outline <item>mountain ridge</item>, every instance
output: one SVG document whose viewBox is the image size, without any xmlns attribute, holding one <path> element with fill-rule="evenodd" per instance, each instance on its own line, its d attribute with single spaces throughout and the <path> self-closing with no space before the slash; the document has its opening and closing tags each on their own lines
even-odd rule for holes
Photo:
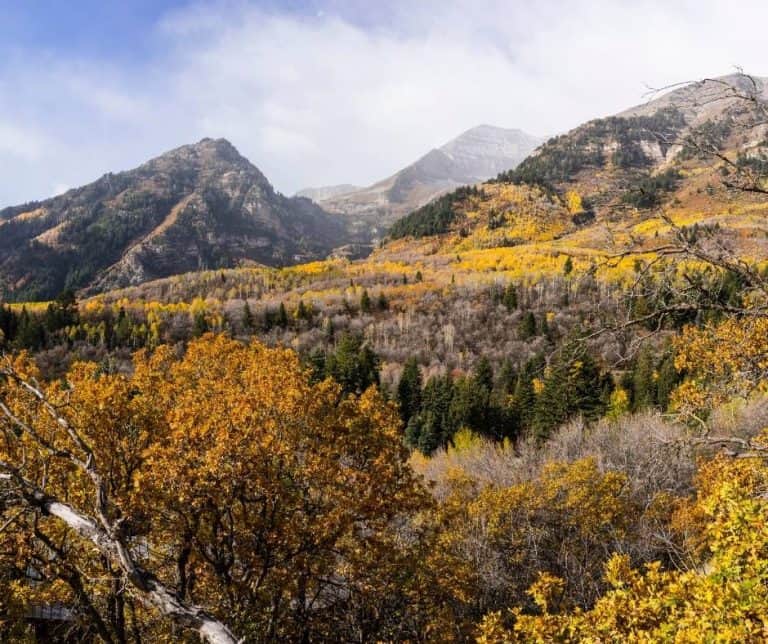
<svg viewBox="0 0 768 644">
<path fill-rule="evenodd" d="M 252 262 L 275 266 L 322 258 L 348 240 L 343 221 L 304 197 L 286 197 L 275 190 L 264 175 L 227 140 L 206 138 L 197 143 L 180 146 L 127 171 L 106 174 L 91 183 L 46 200 L 0 210 L 0 273 L 3 295 L 8 299 L 51 297 L 64 287 L 96 292 L 196 269 L 227 267 Z"/>
<path fill-rule="evenodd" d="M 318 204 L 330 212 L 343 215 L 351 220 L 352 229 L 361 234 L 370 229 L 374 235 L 380 234 L 396 220 L 440 195 L 462 185 L 483 181 L 517 164 L 544 140 L 520 130 L 486 125 L 480 125 L 467 130 L 438 148 L 434 148 L 412 163 L 386 178 L 363 188 L 318 199 Z"/>
</svg>

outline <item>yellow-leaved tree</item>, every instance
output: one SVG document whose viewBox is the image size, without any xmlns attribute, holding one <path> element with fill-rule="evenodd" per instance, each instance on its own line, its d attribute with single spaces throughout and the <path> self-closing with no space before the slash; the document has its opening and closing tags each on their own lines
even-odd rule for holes
<svg viewBox="0 0 768 644">
<path fill-rule="evenodd" d="M 430 527 L 421 515 L 433 502 L 409 467 L 400 439 L 397 411 L 372 388 L 359 396 L 343 396 L 338 385 L 329 380 L 313 384 L 294 352 L 208 335 L 191 343 L 181 357 L 169 346 L 135 356 L 132 374 L 102 372 L 96 364 L 75 364 L 62 381 L 41 384 L 32 362 L 22 355 L 4 366 L 0 386 L 0 467 L 3 504 L 0 583 L 7 586 L 0 625 L 4 638 L 20 626 L 17 618 L 37 607 L 62 606 L 83 637 L 97 636 L 105 642 L 185 640 L 193 632 L 210 642 L 398 639 L 452 627 L 449 593 L 440 599 L 451 571 L 430 553 Z"/>
<path fill-rule="evenodd" d="M 692 564 L 689 570 L 664 570 L 659 563 L 648 564 L 643 570 L 632 569 L 627 555 L 616 554 L 606 563 L 605 576 L 610 588 L 589 610 L 554 611 L 563 588 L 562 580 L 543 573 L 528 591 L 538 607 L 538 614 L 524 614 L 520 608 L 487 614 L 480 627 L 478 641 L 484 644 L 516 642 L 761 642 L 768 640 L 768 501 L 764 493 L 768 486 L 768 468 L 761 456 L 739 459 L 720 456 L 702 467 L 699 475 L 697 497 L 682 506 L 676 519 L 690 531 Z M 765 446 L 766 435 L 755 444 Z"/>
</svg>

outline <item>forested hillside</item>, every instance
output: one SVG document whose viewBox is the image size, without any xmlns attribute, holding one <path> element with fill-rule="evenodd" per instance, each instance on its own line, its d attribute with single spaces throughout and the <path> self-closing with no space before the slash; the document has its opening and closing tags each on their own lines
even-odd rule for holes
<svg viewBox="0 0 768 644">
<path fill-rule="evenodd" d="M 276 192 L 261 172 L 238 153 L 228 141 L 205 139 L 194 145 L 182 146 L 127 172 L 107 174 L 95 182 L 47 200 L 0 210 L 0 293 L 5 299 L 18 301 L 53 297 L 66 288 L 97 292 L 188 271 L 248 264 L 285 265 L 327 256 L 332 249 L 349 241 L 342 221 L 304 198 L 287 198 Z"/>
<path fill-rule="evenodd" d="M 768 109 L 764 80 L 738 75 L 686 86 L 615 117 L 595 120 L 550 141 L 510 173 L 445 194 L 395 223 L 385 241 L 365 260 L 329 259 L 284 267 L 252 266 L 188 272 L 98 294 L 64 289 L 55 299 L 0 305 L 0 463 L 3 517 L 0 532 L 0 639 L 12 641 L 206 641 L 219 643 L 296 641 L 585 642 L 765 641 L 768 588 L 768 463 L 768 363 L 768 240 L 763 227 L 768 205 Z"/>
</svg>

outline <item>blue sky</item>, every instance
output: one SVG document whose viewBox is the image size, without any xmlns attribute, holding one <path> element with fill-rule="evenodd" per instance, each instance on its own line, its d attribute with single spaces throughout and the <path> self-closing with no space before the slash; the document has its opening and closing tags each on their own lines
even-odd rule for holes
<svg viewBox="0 0 768 644">
<path fill-rule="evenodd" d="M 151 34 L 154 24 L 169 11 L 181 8 L 189 3 L 172 0 L 133 0 L 125 2 L 110 0 L 28 0 L 24 1 L 2 0 L 0 4 L 0 44 L 1 48 L 34 49 L 42 46 L 51 51 L 70 56 L 106 57 L 114 59 L 122 59 L 127 62 L 157 53 L 158 43 L 152 38 L 147 38 L 147 33 Z"/>
<path fill-rule="evenodd" d="M 748 0 L 727 3 L 720 0 L 395 0 L 210 0 L 202 3 L 173 0 L 0 0 L 0 206 L 43 198 L 114 171 L 130 168 L 160 152 L 207 136 L 228 138 L 286 194 L 306 186 L 340 183 L 367 184 L 384 177 L 469 128 L 481 123 L 520 128 L 539 135 L 556 134 L 593 117 L 614 113 L 645 100 L 646 87 L 729 73 L 736 64 L 757 75 L 768 75 L 764 49 L 768 3 Z"/>
</svg>

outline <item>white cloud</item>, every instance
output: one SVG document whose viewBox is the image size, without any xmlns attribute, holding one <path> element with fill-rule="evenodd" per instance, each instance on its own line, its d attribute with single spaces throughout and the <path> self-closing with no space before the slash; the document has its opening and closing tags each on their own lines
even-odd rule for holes
<svg viewBox="0 0 768 644">
<path fill-rule="evenodd" d="M 43 154 L 46 146 L 46 138 L 41 132 L 18 125 L 14 125 L 0 121 L 0 155 L 14 158 L 18 161 L 33 162 L 38 161 Z"/>
<path fill-rule="evenodd" d="M 751 73 L 764 74 L 764 26 L 768 21 L 768 5 L 762 2 L 627 0 L 566 0 L 532 3 L 497 0 L 446 0 L 440 3 L 395 1 L 376 7 L 375 19 L 368 15 L 370 3 L 324 3 L 307 15 L 267 13 L 243 3 L 203 4 L 166 16 L 153 36 L 165 44 L 163 55 L 138 69 L 106 68 L 97 61 L 54 60 L 32 52 L 10 64 L 0 64 L 0 204 L 43 196 L 54 181 L 76 186 L 107 171 L 128 168 L 163 150 L 207 136 L 226 136 L 285 193 L 307 185 L 373 182 L 475 124 L 490 123 L 546 135 L 567 129 L 589 118 L 613 113 L 642 101 L 646 82 L 654 86 L 728 72 L 738 63 Z"/>
</svg>

